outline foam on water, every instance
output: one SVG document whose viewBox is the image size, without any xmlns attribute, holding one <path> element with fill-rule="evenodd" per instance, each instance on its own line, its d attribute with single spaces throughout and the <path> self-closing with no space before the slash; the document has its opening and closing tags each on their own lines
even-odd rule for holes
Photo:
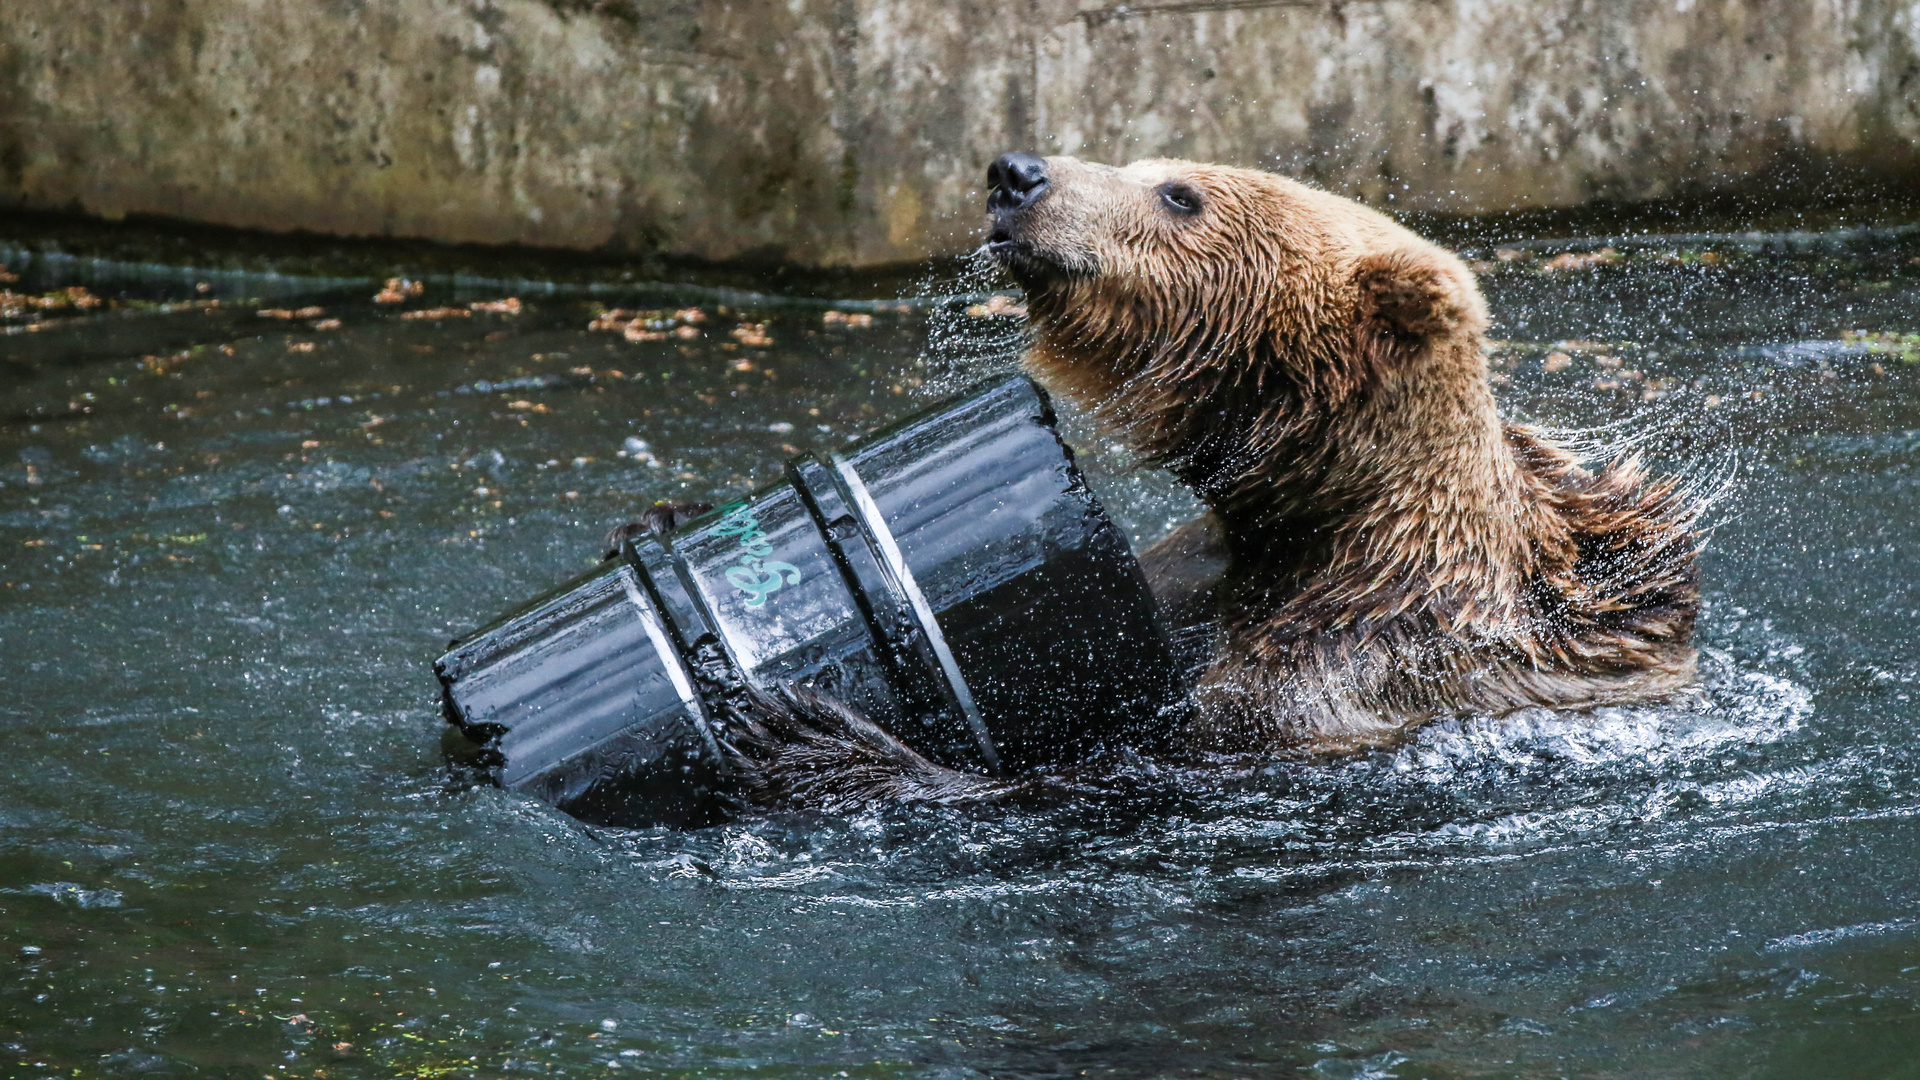
<svg viewBox="0 0 1920 1080">
<path fill-rule="evenodd" d="M 1675 701 L 1656 705 L 1571 711 L 1528 709 L 1498 717 L 1445 720 L 1422 727 L 1408 745 L 1389 755 L 1387 768 L 1435 783 L 1497 769 L 1507 775 L 1540 771 L 1601 771 L 1624 768 L 1639 772 L 1661 771 L 1687 759 L 1704 757 L 1727 745 L 1755 745 L 1778 741 L 1798 730 L 1812 712 L 1811 692 L 1789 680 L 1762 672 L 1737 670 L 1726 657 L 1707 657 L 1700 687 Z"/>
</svg>

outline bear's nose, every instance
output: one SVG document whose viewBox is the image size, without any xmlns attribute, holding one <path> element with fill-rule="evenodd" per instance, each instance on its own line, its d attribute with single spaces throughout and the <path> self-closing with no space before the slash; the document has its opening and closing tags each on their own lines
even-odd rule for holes
<svg viewBox="0 0 1920 1080">
<path fill-rule="evenodd" d="M 1034 155 L 1018 152 L 1011 152 L 1002 155 L 989 166 L 987 179 L 989 189 L 988 206 L 991 212 L 1009 212 L 1024 209 L 1038 200 L 1049 186 L 1045 162 Z"/>
</svg>

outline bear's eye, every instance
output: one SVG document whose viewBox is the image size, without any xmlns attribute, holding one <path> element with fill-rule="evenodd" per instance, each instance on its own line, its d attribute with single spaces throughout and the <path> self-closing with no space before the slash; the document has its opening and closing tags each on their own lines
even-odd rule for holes
<svg viewBox="0 0 1920 1080">
<path fill-rule="evenodd" d="M 1190 216 L 1198 213 L 1202 207 L 1202 200 L 1199 192 L 1184 184 L 1175 182 L 1162 185 L 1159 191 L 1161 200 L 1168 209 L 1177 215 Z"/>
</svg>

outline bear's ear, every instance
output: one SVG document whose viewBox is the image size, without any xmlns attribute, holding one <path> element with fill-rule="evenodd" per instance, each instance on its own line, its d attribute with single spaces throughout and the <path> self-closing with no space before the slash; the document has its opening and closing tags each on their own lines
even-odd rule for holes
<svg viewBox="0 0 1920 1080">
<path fill-rule="evenodd" d="M 1362 257 L 1354 269 L 1359 293 L 1359 317 L 1373 329 L 1403 340 L 1430 339 L 1457 330 L 1484 308 L 1470 276 L 1453 261 L 1428 252 L 1396 251 Z"/>
</svg>

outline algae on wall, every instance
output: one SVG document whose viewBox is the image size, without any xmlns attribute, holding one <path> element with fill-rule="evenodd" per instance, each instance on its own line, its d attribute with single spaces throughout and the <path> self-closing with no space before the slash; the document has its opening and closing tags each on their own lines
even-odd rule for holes
<svg viewBox="0 0 1920 1080">
<path fill-rule="evenodd" d="M 163 215 L 236 226 L 648 251 L 712 259 L 764 258 L 825 265 L 874 265 L 966 249 L 979 220 L 983 168 L 1001 150 L 1023 148 L 1117 160 L 1168 154 L 1279 168 L 1383 205 L 1463 213 L 1649 198 L 1732 185 L 1792 159 L 1920 178 L 1920 0 L 1144 0 L 388 0 L 10 0 L 0 8 L 0 205 Z"/>
</svg>

